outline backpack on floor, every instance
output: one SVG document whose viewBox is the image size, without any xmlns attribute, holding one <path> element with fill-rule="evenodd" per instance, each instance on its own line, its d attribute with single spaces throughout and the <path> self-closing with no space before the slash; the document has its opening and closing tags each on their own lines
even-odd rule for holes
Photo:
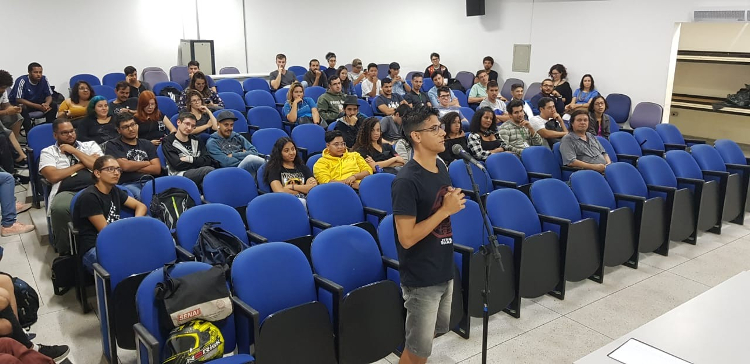
<svg viewBox="0 0 750 364">
<path fill-rule="evenodd" d="M 243 241 L 233 234 L 220 227 L 214 226 L 220 223 L 214 222 L 206 222 L 201 229 L 197 242 L 193 249 L 193 253 L 198 261 L 214 265 L 230 266 L 235 256 L 248 247 Z"/>
<path fill-rule="evenodd" d="M 53 291 L 55 295 L 63 295 L 76 285 L 76 271 L 77 269 L 75 257 L 71 255 L 66 255 L 57 257 L 53 260 L 51 268 L 52 273 L 51 277 L 53 285 Z"/>
<path fill-rule="evenodd" d="M 12 280 L 14 286 L 15 300 L 16 298 L 18 319 L 21 326 L 27 328 L 36 323 L 38 318 L 37 314 L 39 307 L 39 297 L 36 291 L 24 281 L 17 277 L 13 277 Z"/>
<path fill-rule="evenodd" d="M 173 187 L 159 193 L 154 193 L 150 204 L 149 209 L 151 216 L 158 219 L 166 224 L 170 231 L 174 231 L 176 227 L 177 221 L 184 211 L 196 205 L 194 201 L 187 192 L 183 189 Z M 155 183 L 153 183 L 154 191 L 155 192 Z"/>
</svg>

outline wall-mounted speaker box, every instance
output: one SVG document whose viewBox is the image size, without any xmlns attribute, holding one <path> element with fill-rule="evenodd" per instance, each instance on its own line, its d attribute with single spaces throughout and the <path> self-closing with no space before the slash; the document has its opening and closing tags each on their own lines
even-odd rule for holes
<svg viewBox="0 0 750 364">
<path fill-rule="evenodd" d="M 480 16 L 485 15 L 485 0 L 466 0 L 466 6 L 467 16 Z"/>
</svg>

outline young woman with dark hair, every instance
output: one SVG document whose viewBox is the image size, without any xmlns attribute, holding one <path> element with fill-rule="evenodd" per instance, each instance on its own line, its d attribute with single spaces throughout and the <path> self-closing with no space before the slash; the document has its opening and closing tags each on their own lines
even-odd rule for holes
<svg viewBox="0 0 750 364">
<path fill-rule="evenodd" d="M 314 177 L 312 172 L 302 160 L 297 151 L 296 145 L 292 139 L 288 137 L 283 137 L 278 139 L 274 145 L 265 169 L 264 179 L 274 192 L 288 193 L 294 195 L 302 200 L 304 200 L 309 191 L 317 185 L 317 181 Z"/>
<path fill-rule="evenodd" d="M 591 134 L 602 136 L 608 139 L 610 132 L 610 127 L 614 122 L 610 115 L 605 113 L 608 109 L 608 104 L 605 97 L 597 94 L 590 102 L 588 107 L 589 117 L 589 125 L 588 132 L 593 133 Z"/>
<path fill-rule="evenodd" d="M 489 107 L 477 109 L 471 121 L 469 129 L 471 133 L 468 138 L 468 145 L 470 153 L 479 161 L 485 161 L 491 154 L 500 153 L 505 151 L 505 144 L 500 137 L 497 126 L 495 122 L 495 116 L 494 111 Z"/>
<path fill-rule="evenodd" d="M 593 77 L 589 74 L 585 74 L 581 79 L 580 86 L 573 94 L 573 98 L 569 102 L 565 110 L 571 112 L 577 109 L 588 109 L 590 105 L 591 100 L 597 96 L 599 96 L 599 92 L 596 90 Z"/>
<path fill-rule="evenodd" d="M 462 129 L 462 125 L 459 113 L 457 112 L 449 112 L 440 119 L 442 125 L 446 133 L 445 136 L 445 150 L 437 155 L 447 164 L 449 164 L 456 159 L 452 152 L 453 145 L 460 144 L 466 151 L 468 147 L 466 135 Z"/>
<path fill-rule="evenodd" d="M 76 128 L 77 138 L 78 141 L 93 141 L 100 145 L 109 140 L 119 137 L 113 116 L 109 114 L 109 109 L 108 100 L 101 96 L 95 96 L 89 102 L 87 109 L 87 118 L 83 119 Z"/>
<path fill-rule="evenodd" d="M 355 95 L 355 91 L 354 86 L 352 81 L 349 77 L 349 70 L 344 66 L 340 66 L 336 72 L 336 76 L 340 78 L 342 85 L 342 92 L 346 95 Z"/>
<path fill-rule="evenodd" d="M 87 109 L 89 102 L 89 100 L 95 96 L 95 92 L 88 82 L 81 80 L 76 82 L 70 90 L 70 97 L 62 102 L 58 110 L 57 117 L 66 117 L 76 125 L 79 121 L 87 116 Z"/>
<path fill-rule="evenodd" d="M 549 72 L 549 76 L 553 81 L 554 91 L 557 91 L 562 98 L 564 103 L 567 104 L 571 102 L 572 98 L 572 90 L 567 80 L 567 71 L 565 67 L 561 64 L 556 64 L 551 67 Z"/>
<path fill-rule="evenodd" d="M 217 110 L 222 109 L 225 107 L 223 102 L 217 93 L 208 86 L 208 81 L 205 75 L 200 71 L 194 73 L 189 83 L 189 87 L 184 90 L 178 104 L 178 108 L 185 108 L 189 107 L 190 98 L 189 93 L 192 89 L 198 92 L 203 100 L 204 105 L 211 110 Z"/>
<path fill-rule="evenodd" d="M 374 117 L 370 117 L 365 119 L 362 126 L 360 127 L 357 139 L 352 149 L 360 154 L 374 171 L 379 167 L 386 172 L 396 174 L 405 163 L 404 159 L 394 152 L 392 145 L 383 142 L 379 118 Z"/>
</svg>

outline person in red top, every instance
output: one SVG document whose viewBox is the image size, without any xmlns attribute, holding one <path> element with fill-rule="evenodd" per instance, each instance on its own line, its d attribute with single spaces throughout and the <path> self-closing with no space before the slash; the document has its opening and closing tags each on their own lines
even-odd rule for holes
<svg viewBox="0 0 750 364">
<path fill-rule="evenodd" d="M 445 79 L 450 79 L 451 75 L 446 66 L 442 65 L 440 62 L 440 54 L 433 52 L 430 57 L 431 61 L 431 65 L 426 68 L 424 73 L 424 77 L 431 78 L 433 73 L 438 72 L 442 74 Z"/>
</svg>

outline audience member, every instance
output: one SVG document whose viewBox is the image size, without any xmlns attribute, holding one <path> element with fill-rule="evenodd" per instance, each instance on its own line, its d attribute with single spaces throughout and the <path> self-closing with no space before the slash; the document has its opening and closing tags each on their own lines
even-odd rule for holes
<svg viewBox="0 0 750 364">
<path fill-rule="evenodd" d="M 265 169 L 264 179 L 273 192 L 289 193 L 297 197 L 305 204 L 305 199 L 310 190 L 314 188 L 318 183 L 309 167 L 305 164 L 297 151 L 296 145 L 290 137 L 282 137 L 277 140 L 274 145 Z"/>
<path fill-rule="evenodd" d="M 265 159 L 260 156 L 256 148 L 244 137 L 238 133 L 233 131 L 234 124 L 238 119 L 231 111 L 226 110 L 219 113 L 217 118 L 219 127 L 217 131 L 210 136 L 207 142 L 207 150 L 209 155 L 218 162 L 221 167 L 238 167 L 247 170 L 255 177 L 259 168 L 265 163 Z"/>
<path fill-rule="evenodd" d="M 608 104 L 605 97 L 601 95 L 596 95 L 591 101 L 588 107 L 589 115 L 589 127 L 588 132 L 593 134 L 602 136 L 608 139 L 610 132 L 610 125 L 615 122 L 611 117 L 611 116 L 605 113 L 608 109 Z"/>
<path fill-rule="evenodd" d="M 446 166 L 447 165 L 457 158 L 452 152 L 453 145 L 457 144 L 462 146 L 464 150 L 468 150 L 467 138 L 462 128 L 461 115 L 457 112 L 449 112 L 440 119 L 446 133 L 444 142 L 445 150 L 437 155 L 445 162 Z"/>
<path fill-rule="evenodd" d="M 4 171 L 13 174 L 16 172 L 15 168 L 28 168 L 27 157 L 14 134 L 14 133 L 8 130 L 0 123 L 0 171 Z M 18 176 L 20 180 L 23 177 Z"/>
<path fill-rule="evenodd" d="M 403 97 L 412 89 L 403 79 L 399 74 L 400 70 L 400 66 L 398 62 L 393 62 L 389 64 L 389 73 L 388 78 L 392 79 L 392 92 L 402 97 Z"/>
<path fill-rule="evenodd" d="M 332 122 L 339 118 L 344 109 L 344 105 L 347 95 L 341 92 L 342 88 L 342 81 L 334 77 L 329 81 L 329 87 L 326 92 L 319 97 L 317 101 L 317 106 L 318 112 L 322 120 L 327 124 Z M 356 99 L 356 96 L 351 95 Z"/>
<path fill-rule="evenodd" d="M 217 92 L 207 86 L 207 78 L 202 72 L 197 71 L 192 76 L 189 82 L 189 86 L 183 92 L 179 100 L 178 105 L 180 109 L 186 108 L 189 101 L 189 94 L 193 91 L 198 92 L 202 99 L 204 104 L 209 110 L 213 111 L 225 108 L 223 101 L 219 96 Z"/>
<path fill-rule="evenodd" d="M 563 103 L 568 104 L 572 99 L 572 90 L 567 80 L 567 71 L 565 67 L 561 64 L 555 64 L 550 68 L 549 75 L 553 82 L 554 89 L 559 95 L 562 99 Z"/>
<path fill-rule="evenodd" d="M 39 172 L 52 186 L 49 193 L 47 210 L 54 236 L 50 242 L 60 255 L 68 255 L 70 251 L 68 222 L 71 221 L 70 210 L 71 201 L 75 193 L 87 187 L 93 183 L 91 170 L 96 159 L 104 154 L 97 143 L 92 141 L 80 142 L 76 140 L 76 131 L 71 122 L 66 119 L 62 118 L 54 121 L 52 125 L 54 138 L 56 143 L 42 150 L 39 162 Z"/>
<path fill-rule="evenodd" d="M 481 108 L 487 107 L 492 109 L 496 115 L 496 122 L 504 122 L 510 119 L 510 115 L 507 113 L 505 99 L 499 95 L 500 92 L 498 83 L 495 81 L 489 81 L 487 84 L 487 97 L 480 102 L 478 107 Z"/>
<path fill-rule="evenodd" d="M 516 100 L 508 104 L 508 110 L 511 115 L 511 119 L 507 122 L 503 123 L 498 129 L 498 134 L 504 145 L 503 148 L 508 151 L 520 156 L 522 151 L 530 146 L 540 146 L 544 144 L 544 140 L 534 129 L 528 120 L 526 120 L 523 110 L 523 104 Z M 485 117 L 482 117 L 482 125 L 485 125 Z"/>
<path fill-rule="evenodd" d="M 56 117 L 58 118 L 65 117 L 72 121 L 75 126 L 77 126 L 78 122 L 87 116 L 87 109 L 90 99 L 95 96 L 95 92 L 89 83 L 79 79 L 70 90 L 70 97 L 66 99 L 60 104 Z"/>
<path fill-rule="evenodd" d="M 304 89 L 301 83 L 296 80 L 290 87 L 287 96 L 287 100 L 284 105 L 282 111 L 283 115 L 289 122 L 299 124 L 306 124 L 311 123 L 318 124 L 325 128 L 327 124 L 325 120 L 321 120 L 315 100 L 309 97 L 304 96 Z"/>
<path fill-rule="evenodd" d="M 451 97 L 451 90 L 445 86 L 441 86 L 438 91 L 438 103 L 436 107 L 440 117 L 441 117 L 452 111 L 458 112 L 462 122 L 468 122 L 464 115 L 461 112 L 459 106 L 453 105 L 450 103 Z"/>
<path fill-rule="evenodd" d="M 194 75 L 200 72 L 204 77 L 206 81 L 207 88 L 211 90 L 215 93 L 217 91 L 215 83 L 212 78 L 201 71 L 199 62 L 195 60 L 188 61 L 188 71 L 189 79 L 183 84 L 183 88 L 194 88 L 192 79 Z"/>
<path fill-rule="evenodd" d="M 508 150 L 507 145 L 507 141 L 502 138 L 494 119 L 495 115 L 493 110 L 489 108 L 479 108 L 473 116 L 469 128 L 470 133 L 468 137 L 467 145 L 471 153 L 477 160 L 484 161 L 492 154 L 504 152 Z"/>
<path fill-rule="evenodd" d="M 540 93 L 532 97 L 530 101 L 531 107 L 532 107 L 533 115 L 537 115 L 541 112 L 538 108 L 539 100 L 545 97 L 552 99 L 555 105 L 555 109 L 556 109 L 558 113 L 563 114 L 565 110 L 565 104 L 559 92 L 554 89 L 553 81 L 550 79 L 545 79 L 542 83 Z M 529 114 L 529 119 L 531 116 Z"/>
<path fill-rule="evenodd" d="M 336 54 L 332 52 L 328 52 L 325 57 L 328 64 L 328 67 L 324 70 L 325 76 L 329 79 L 330 79 L 336 75 L 338 70 L 336 66 L 337 61 Z"/>
<path fill-rule="evenodd" d="M 489 77 L 487 71 L 483 69 L 478 71 L 476 75 L 477 82 L 473 85 L 469 91 L 468 95 L 468 103 L 473 104 L 478 104 L 482 102 L 487 96 L 487 92 Z"/>
<path fill-rule="evenodd" d="M 130 92 L 129 93 L 130 97 L 139 97 L 142 92 L 146 91 L 151 90 L 151 86 L 147 82 L 139 81 L 136 68 L 132 66 L 128 66 L 123 70 L 126 76 L 126 80 L 130 88 Z"/>
<path fill-rule="evenodd" d="M 353 85 L 356 85 L 362 82 L 367 77 L 367 73 L 363 71 L 363 64 L 361 60 L 357 58 L 355 58 L 352 63 L 352 69 L 349 75 L 350 80 L 351 80 Z"/>
<path fill-rule="evenodd" d="M 142 185 L 140 180 L 143 176 L 150 175 L 156 177 L 160 176 L 162 172 L 161 164 L 155 146 L 148 140 L 138 138 L 139 132 L 139 126 L 130 113 L 123 113 L 118 115 L 114 116 L 117 130 L 121 137 L 109 141 L 105 145 L 104 151 L 106 155 L 110 155 L 115 158 L 122 171 L 119 177 L 119 184 L 131 192 L 135 199 L 140 200 Z"/>
<path fill-rule="evenodd" d="M 568 134 L 568 131 L 564 121 L 555 108 L 554 101 L 549 98 L 541 98 L 539 101 L 537 106 L 540 111 L 539 115 L 534 116 L 529 119 L 529 121 L 532 127 L 541 137 L 545 139 L 550 148 L 563 137 Z"/>
<path fill-rule="evenodd" d="M 396 108 L 400 105 L 408 105 L 407 101 L 404 100 L 402 96 L 392 93 L 392 80 L 386 77 L 381 81 L 381 88 L 380 95 L 376 98 L 375 105 L 380 113 L 387 115 L 391 115 L 395 112 Z"/>
<path fill-rule="evenodd" d="M 391 145 L 383 142 L 379 120 L 375 117 L 369 117 L 363 121 L 363 125 L 360 129 L 356 142 L 352 149 L 360 154 L 365 160 L 372 170 L 396 174 L 400 168 L 406 163 L 399 155 L 395 153 Z"/>
<path fill-rule="evenodd" d="M 450 79 L 451 75 L 446 66 L 445 66 L 440 63 L 440 55 L 434 52 L 430 54 L 431 65 L 426 68 L 424 72 L 424 76 L 429 78 L 433 78 L 433 74 L 437 72 L 441 74 L 445 78 Z"/>
<path fill-rule="evenodd" d="M 425 105 L 429 107 L 432 107 L 428 94 L 421 90 L 423 83 L 423 74 L 418 72 L 413 74 L 411 79 L 412 83 L 411 90 L 406 94 L 405 99 L 410 104 L 415 108 L 422 105 Z"/>
<path fill-rule="evenodd" d="M 130 89 L 128 85 L 125 81 L 121 81 L 116 84 L 115 89 L 117 97 L 113 101 L 109 103 L 109 109 L 111 114 L 114 115 L 127 112 L 134 116 L 137 112 L 137 108 L 138 98 L 136 97 L 130 98 Z"/>
<path fill-rule="evenodd" d="M 338 119 L 334 129 L 340 131 L 347 147 L 348 148 L 352 148 L 355 142 L 361 125 L 361 123 L 367 117 L 359 112 L 359 105 L 355 96 L 347 96 L 344 102 L 344 115 Z"/>
<path fill-rule="evenodd" d="M 592 99 L 599 95 L 599 92 L 596 90 L 593 78 L 590 74 L 586 74 L 581 78 L 580 86 L 573 94 L 573 98 L 566 107 L 566 111 L 571 112 L 577 109 L 588 109 Z"/>
<path fill-rule="evenodd" d="M 445 86 L 447 87 L 445 79 L 441 73 L 437 72 L 438 73 L 433 73 L 432 78 L 434 85 L 428 92 L 429 99 L 432 106 L 436 108 L 439 103 L 438 96 L 438 91 L 441 87 Z M 460 103 L 451 89 L 448 89 L 450 93 L 449 105 L 452 106 L 460 107 Z"/>
<path fill-rule="evenodd" d="M 93 273 L 93 264 L 98 261 L 95 248 L 98 233 L 108 225 L 120 219 L 121 210 L 124 206 L 134 211 L 136 216 L 145 216 L 148 208 L 136 198 L 128 196 L 127 192 L 117 187 L 123 172 L 118 162 L 113 156 L 105 155 L 96 159 L 93 166 L 93 176 L 94 184 L 83 190 L 76 200 L 73 212 L 72 221 L 74 226 L 78 231 L 77 240 L 80 252 L 83 252 L 83 266 Z"/>
<path fill-rule="evenodd" d="M 351 80 L 348 75 L 349 72 L 345 66 L 340 66 L 334 74 L 334 77 L 329 79 L 329 88 L 332 81 L 334 79 L 332 78 L 340 78 L 342 87 L 341 88 L 342 92 L 346 95 L 355 95 L 356 97 L 356 92 L 353 84 Z"/>
<path fill-rule="evenodd" d="M 25 224 L 17 221 L 17 214 L 22 213 L 30 209 L 31 205 L 26 203 L 22 203 L 16 200 L 15 195 L 15 178 L 9 172 L 0 170 L 0 210 L 2 214 L 2 226 L 0 232 L 3 237 L 7 236 L 20 234 L 29 232 L 34 230 L 34 224 Z M 2 336 L 1 331 L 0 336 Z"/>
<path fill-rule="evenodd" d="M 525 117 L 527 120 L 534 115 L 533 109 L 530 104 L 528 100 L 523 100 L 524 92 L 524 85 L 519 83 L 517 84 L 511 84 L 511 93 L 512 97 L 510 101 L 517 100 L 522 101 L 524 105 L 523 110 L 524 108 Z"/>
<path fill-rule="evenodd" d="M 381 87 L 381 82 L 378 78 L 378 73 L 377 64 L 373 63 L 369 63 L 367 67 L 367 74 L 365 78 L 362 82 L 362 97 L 366 99 L 371 98 L 377 97 L 379 95 Z"/>
<path fill-rule="evenodd" d="M 392 115 L 383 117 L 380 121 L 380 128 L 384 142 L 393 145 L 398 140 L 403 139 L 402 128 L 402 118 L 411 108 L 406 104 L 402 104 L 397 107 Z"/>
<path fill-rule="evenodd" d="M 118 137 L 117 128 L 109 111 L 109 107 L 106 99 L 102 96 L 95 96 L 90 101 L 87 108 L 87 117 L 80 122 L 76 129 L 77 136 L 78 140 L 83 142 L 88 141 L 93 141 L 101 145 L 110 140 Z"/>
<path fill-rule="evenodd" d="M 323 151 L 322 156 L 315 164 L 313 170 L 317 182 L 321 184 L 334 182 L 343 183 L 357 190 L 361 180 L 373 173 L 373 170 L 359 153 L 347 151 L 347 147 L 342 134 L 338 129 L 331 131 L 327 131 L 325 135 L 326 147 Z"/>
<path fill-rule="evenodd" d="M 135 115 L 135 120 L 139 125 L 138 130 L 139 138 L 149 140 L 152 144 L 157 146 L 161 144 L 162 138 L 170 133 L 174 133 L 176 129 L 168 117 L 161 112 L 158 107 L 158 101 L 152 91 L 144 91 L 138 98 L 138 102 L 137 111 Z"/>
<path fill-rule="evenodd" d="M 209 156 L 204 143 L 194 135 L 193 130 L 196 128 L 197 120 L 194 114 L 187 112 L 181 112 L 177 120 L 177 127 L 175 132 L 164 137 L 162 146 L 162 150 L 167 162 L 168 175 L 180 175 L 190 179 L 195 182 L 198 187 L 202 189 L 202 183 L 205 176 L 210 172 L 214 170 L 213 166 L 215 161 Z"/>
<path fill-rule="evenodd" d="M 39 111 L 43 113 L 47 123 L 54 121 L 57 111 L 57 104 L 52 102 L 52 89 L 45 75 L 43 77 L 43 67 L 38 63 L 34 62 L 27 65 L 28 75 L 20 76 L 15 82 L 9 96 L 9 100 L 11 104 L 22 107 L 21 115 L 23 119 L 23 124 L 24 130 L 28 133 L 32 126 L 29 113 Z"/>
<path fill-rule="evenodd" d="M 398 155 L 404 160 L 404 164 L 409 163 L 407 162 L 413 158 L 413 149 L 409 143 L 405 138 L 401 138 L 396 141 L 393 145 L 394 152 Z"/>
<path fill-rule="evenodd" d="M 11 130 L 16 138 L 20 136 L 20 130 L 23 124 L 23 119 L 21 116 L 22 108 L 19 106 L 15 106 L 11 105 L 8 96 L 8 89 L 13 87 L 13 77 L 6 70 L 0 70 L 0 121 L 3 126 L 8 129 Z"/>
<path fill-rule="evenodd" d="M 307 87 L 312 86 L 318 86 L 326 88 L 328 87 L 328 82 L 326 74 L 321 71 L 319 61 L 316 59 L 312 59 L 309 63 L 309 69 L 303 77 L 303 81 L 305 82 Z"/>
<path fill-rule="evenodd" d="M 197 121 L 196 127 L 192 130 L 192 134 L 199 134 L 203 132 L 209 132 L 217 130 L 216 120 L 213 114 L 209 108 L 203 104 L 203 99 L 201 94 L 195 90 L 190 90 L 187 96 L 189 100 L 189 105 L 187 109 L 180 112 L 186 111 L 194 115 L 194 116 Z"/>
<path fill-rule="evenodd" d="M 571 115 L 571 125 L 572 131 L 563 137 L 560 146 L 560 151 L 563 165 L 584 169 L 589 169 L 604 173 L 606 166 L 610 164 L 611 160 L 595 135 L 589 132 L 589 115 L 586 110 L 579 109 L 574 111 Z"/>
<path fill-rule="evenodd" d="M 294 72 L 290 71 L 285 68 L 287 60 L 285 54 L 276 54 L 276 63 L 277 69 L 269 73 L 270 87 L 273 91 L 289 86 L 293 82 L 297 81 L 296 76 Z"/>
<path fill-rule="evenodd" d="M 489 56 L 487 56 L 483 58 L 483 66 L 488 75 L 488 80 L 490 81 L 494 81 L 498 82 L 499 75 L 496 71 L 492 70 L 492 66 L 493 67 L 495 62 L 494 61 L 493 57 Z"/>
</svg>

